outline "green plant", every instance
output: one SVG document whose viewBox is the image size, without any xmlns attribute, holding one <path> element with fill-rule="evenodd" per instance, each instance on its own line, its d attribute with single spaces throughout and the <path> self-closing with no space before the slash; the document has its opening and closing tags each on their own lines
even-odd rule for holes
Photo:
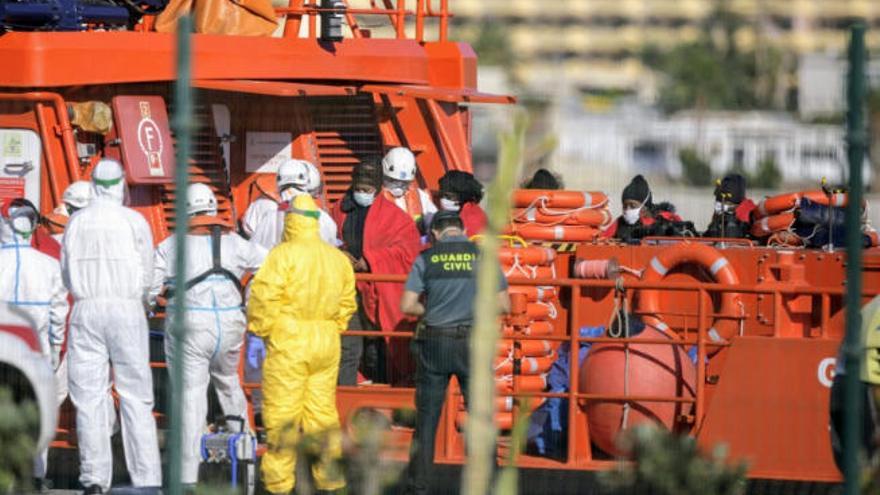
<svg viewBox="0 0 880 495">
<path fill-rule="evenodd" d="M 0 388 L 0 443 L 3 447 L 0 451 L 0 493 L 11 493 L 23 483 L 30 480 L 31 474 L 32 460 L 36 453 L 35 433 L 39 431 L 39 416 L 36 404 L 29 400 L 17 404 L 13 399 L 12 393 L 6 388 Z"/>
<path fill-rule="evenodd" d="M 729 463 L 725 446 L 717 446 L 709 456 L 700 451 L 694 438 L 684 435 L 678 435 L 652 425 L 640 425 L 626 432 L 620 442 L 623 449 L 632 454 L 632 462 L 620 461 L 615 469 L 599 474 L 599 481 L 607 492 L 613 494 L 648 493 L 655 495 L 740 495 L 745 493 L 747 465 L 743 462 Z"/>
<path fill-rule="evenodd" d="M 683 168 L 683 178 L 689 184 L 695 186 L 709 186 L 712 182 L 712 172 L 708 162 L 704 159 L 694 150 L 690 148 L 686 148 L 679 151 L 679 158 Z"/>
<path fill-rule="evenodd" d="M 753 187 L 767 189 L 775 189 L 782 183 L 782 175 L 774 159 L 770 158 L 766 158 L 759 163 L 756 173 L 750 178 L 749 182 Z"/>
</svg>

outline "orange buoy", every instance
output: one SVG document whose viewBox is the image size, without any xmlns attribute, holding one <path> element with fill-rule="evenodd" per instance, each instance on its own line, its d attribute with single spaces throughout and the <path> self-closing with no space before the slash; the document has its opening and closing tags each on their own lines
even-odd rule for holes
<svg viewBox="0 0 880 495">
<path fill-rule="evenodd" d="M 544 390 L 547 386 L 546 375 L 542 374 L 536 375 L 526 375 L 518 376 L 520 391 L 530 391 L 539 392 Z M 513 393 L 512 376 L 508 375 L 501 378 L 496 377 L 496 392 L 501 395 Z"/>
<path fill-rule="evenodd" d="M 507 233 L 518 235 L 528 240 L 561 241 L 578 242 L 594 240 L 600 233 L 598 229 L 593 227 L 580 225 L 567 225 L 545 226 L 534 224 L 513 224 L 506 229 Z"/>
<path fill-rule="evenodd" d="M 520 350 L 522 356 L 535 357 L 542 357 L 550 355 L 553 351 L 553 346 L 549 341 L 539 340 L 522 340 L 520 343 Z M 504 339 L 498 343 L 498 356 L 508 356 L 512 354 L 514 349 L 514 341 L 509 339 Z"/>
<path fill-rule="evenodd" d="M 553 208 L 594 208 L 604 206 L 608 201 L 607 196 L 601 192 L 574 191 L 558 190 L 545 190 L 536 189 L 532 190 L 514 190 L 512 200 L 515 208 L 525 208 L 539 204 Z"/>
<path fill-rule="evenodd" d="M 756 219 L 753 223 L 751 229 L 751 234 L 756 237 L 765 237 L 777 232 L 790 230 L 795 221 L 795 217 L 794 213 L 783 213 Z"/>
<path fill-rule="evenodd" d="M 793 210 L 799 203 L 800 197 L 800 193 L 789 193 L 770 197 L 761 200 L 754 212 L 755 218 L 761 218 Z"/>
<path fill-rule="evenodd" d="M 555 300 L 558 296 L 558 292 L 556 287 L 552 286 L 511 286 L 508 290 L 509 294 L 524 294 L 526 297 L 528 302 L 546 301 Z"/>
<path fill-rule="evenodd" d="M 556 310 L 552 303 L 534 302 L 536 303 L 528 303 L 526 313 L 532 320 L 543 320 L 555 318 L 556 314 Z"/>
<path fill-rule="evenodd" d="M 553 211 L 538 207 L 523 209 L 518 209 L 513 212 L 513 220 L 520 223 L 532 223 L 544 225 L 584 225 L 598 227 L 606 226 L 612 219 L 610 212 L 604 208 L 579 209 L 572 211 Z"/>
<path fill-rule="evenodd" d="M 521 365 L 520 370 L 520 375 L 537 375 L 545 373 L 549 371 L 556 359 L 555 355 L 543 357 L 525 357 L 520 360 Z M 514 371 L 514 366 L 513 359 L 504 358 L 496 361 L 495 366 L 495 374 L 506 375 L 511 375 Z"/>
<path fill-rule="evenodd" d="M 812 202 L 825 206 L 840 207 L 845 207 L 848 202 L 848 195 L 845 193 L 836 193 L 828 194 L 822 190 L 812 190 L 800 193 L 802 199 L 808 199 Z"/>
<path fill-rule="evenodd" d="M 503 335 L 506 337 L 510 337 L 515 335 L 544 336 L 552 335 L 554 332 L 554 325 L 549 321 L 532 321 L 520 331 L 514 329 L 512 326 L 506 325 L 503 330 Z"/>
<path fill-rule="evenodd" d="M 517 263 L 528 265 L 547 265 L 553 263 L 556 257 L 556 251 L 550 248 L 534 246 L 529 247 L 515 248 L 503 248 L 499 249 L 499 258 L 501 262 L 506 265 L 512 265 Z"/>
<path fill-rule="evenodd" d="M 530 265 L 516 266 L 506 265 L 502 264 L 502 270 L 506 277 L 510 278 L 515 277 L 534 279 L 552 279 L 556 278 L 556 273 L 553 266 L 534 266 Z"/>
<path fill-rule="evenodd" d="M 664 249 L 651 259 L 643 273 L 642 280 L 648 282 L 659 282 L 672 270 L 684 264 L 697 264 L 706 269 L 717 283 L 736 286 L 741 282 L 733 267 L 721 253 L 708 245 L 684 242 Z M 737 334 L 739 327 L 739 320 L 730 318 L 740 314 L 740 295 L 730 292 L 725 292 L 720 295 L 721 305 L 719 313 L 727 317 L 718 317 L 708 331 L 709 338 L 717 342 L 725 342 Z M 662 290 L 645 289 L 638 292 L 638 308 L 641 313 L 654 316 L 645 316 L 645 322 L 662 331 L 667 331 L 668 327 L 659 317 L 662 296 Z"/>
<path fill-rule="evenodd" d="M 512 396 L 501 396 L 495 398 L 496 410 L 501 413 L 514 411 L 513 410 L 515 403 L 515 398 Z M 533 411 L 539 407 L 544 403 L 545 398 L 541 397 L 533 397 L 528 399 L 528 401 L 524 400 L 520 400 L 519 407 L 525 407 L 527 401 L 528 403 L 528 407 L 530 411 Z M 463 399 L 459 407 L 464 407 Z"/>
<path fill-rule="evenodd" d="M 644 396 L 671 398 L 676 397 L 694 398 L 696 370 L 681 345 L 629 344 L 627 357 L 622 343 L 599 343 L 593 345 L 579 373 L 579 392 L 587 394 Z M 618 400 L 589 399 L 580 402 L 586 413 L 590 438 L 597 447 L 611 455 L 622 455 L 616 444 L 616 437 L 622 431 L 644 423 L 660 424 L 671 430 L 678 429 L 677 417 L 691 412 L 691 404 L 678 402 L 640 402 L 626 404 Z M 649 326 L 637 338 L 655 339 L 666 337 L 674 340 L 664 333 Z"/>
</svg>

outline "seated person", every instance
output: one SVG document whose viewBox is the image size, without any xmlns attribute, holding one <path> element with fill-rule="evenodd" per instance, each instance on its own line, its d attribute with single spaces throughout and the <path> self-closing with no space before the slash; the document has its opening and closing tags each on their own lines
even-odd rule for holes
<svg viewBox="0 0 880 495">
<path fill-rule="evenodd" d="M 641 175 L 637 175 L 623 190 L 621 198 L 624 213 L 614 221 L 601 235 L 605 238 L 615 238 L 627 243 L 637 243 L 641 238 L 653 235 L 653 228 L 655 221 L 652 209 L 651 193 L 648 183 Z"/>
<path fill-rule="evenodd" d="M 449 171 L 439 180 L 440 194 L 440 209 L 444 211 L 457 211 L 464 225 L 466 235 L 471 236 L 481 234 L 487 225 L 487 218 L 479 203 L 483 196 L 483 187 L 474 177 L 471 173 L 460 171 Z"/>
<path fill-rule="evenodd" d="M 731 238 L 749 238 L 750 226 L 750 215 L 756 204 L 746 197 L 746 180 L 741 174 L 729 174 L 717 183 L 714 193 L 715 201 L 714 213 L 711 221 L 703 235 L 704 237 Z"/>
<path fill-rule="evenodd" d="M 535 189 L 558 190 L 563 189 L 563 185 L 560 179 L 554 174 L 547 169 L 541 168 L 536 171 L 530 180 L 524 183 L 522 187 L 524 189 Z"/>
</svg>

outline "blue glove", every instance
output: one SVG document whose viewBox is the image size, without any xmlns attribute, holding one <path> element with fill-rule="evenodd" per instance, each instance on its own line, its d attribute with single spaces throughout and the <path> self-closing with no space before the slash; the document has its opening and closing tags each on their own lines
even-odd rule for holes
<svg viewBox="0 0 880 495">
<path fill-rule="evenodd" d="M 253 369 L 259 369 L 265 358 L 265 345 L 262 339 L 252 334 L 248 334 L 247 345 L 247 364 Z"/>
</svg>

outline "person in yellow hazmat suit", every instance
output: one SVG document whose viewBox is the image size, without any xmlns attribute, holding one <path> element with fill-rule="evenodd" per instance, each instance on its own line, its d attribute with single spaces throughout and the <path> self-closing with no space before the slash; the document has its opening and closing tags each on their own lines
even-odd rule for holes
<svg viewBox="0 0 880 495">
<path fill-rule="evenodd" d="M 252 282 L 248 311 L 251 331 L 265 340 L 267 349 L 263 378 L 263 420 L 267 431 L 268 451 L 262 459 L 262 477 L 268 492 L 288 494 L 295 485 L 296 443 L 301 435 L 326 434 L 326 448 L 312 470 L 317 490 L 333 492 L 345 487 L 345 479 L 333 463 L 341 456 L 341 434 L 336 402 L 336 388 L 340 357 L 341 335 L 356 309 L 354 273 L 350 262 L 340 251 L 320 239 L 319 231 L 320 212 L 311 196 L 305 194 L 294 197 L 285 218 L 282 242 L 271 250 Z"/>
</svg>

